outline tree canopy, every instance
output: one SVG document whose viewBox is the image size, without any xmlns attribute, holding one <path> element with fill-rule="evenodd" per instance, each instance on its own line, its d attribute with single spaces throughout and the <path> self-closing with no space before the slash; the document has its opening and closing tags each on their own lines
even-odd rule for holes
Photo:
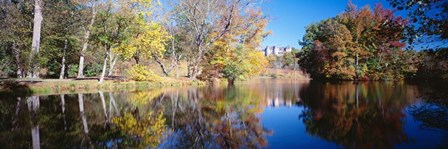
<svg viewBox="0 0 448 149">
<path fill-rule="evenodd" d="M 407 75 L 416 71 L 412 64 L 414 63 L 413 55 L 414 51 L 407 51 L 402 48 L 407 44 L 403 40 L 405 37 L 405 27 L 409 21 L 393 14 L 391 10 L 386 9 L 380 4 L 376 5 L 372 11 L 368 6 L 359 9 L 354 4 L 349 3 L 345 12 L 339 15 L 308 26 L 302 41 L 303 49 L 300 54 L 299 62 L 302 67 L 315 78 L 351 80 L 384 80 L 403 79 Z"/>
</svg>

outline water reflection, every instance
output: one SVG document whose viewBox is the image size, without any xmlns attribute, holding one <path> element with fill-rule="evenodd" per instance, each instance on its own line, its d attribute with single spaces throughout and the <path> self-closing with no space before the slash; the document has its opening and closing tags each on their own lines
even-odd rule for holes
<svg viewBox="0 0 448 149">
<path fill-rule="evenodd" d="M 245 88 L 234 87 L 232 88 L 212 88 L 189 89 L 183 90 L 176 90 L 170 93 L 171 97 L 162 104 L 167 105 L 166 111 L 167 115 L 167 120 L 171 125 L 172 131 L 166 141 L 161 147 L 168 148 L 200 148 L 204 147 L 209 148 L 239 148 L 243 147 L 250 148 L 259 148 L 265 146 L 267 142 L 266 137 L 270 132 L 261 125 L 259 114 L 263 111 L 263 106 L 260 101 L 261 97 L 257 92 L 252 92 Z"/>
<path fill-rule="evenodd" d="M 393 144 L 405 143 L 409 141 L 408 137 L 402 127 L 404 115 L 402 109 L 416 100 L 416 90 L 415 86 L 411 86 L 401 83 L 387 84 L 389 83 L 370 83 L 348 84 L 331 84 L 313 84 L 301 93 L 302 98 L 306 107 L 300 116 L 306 126 L 306 131 L 311 134 L 339 144 L 347 148 L 393 148 Z"/>
<path fill-rule="evenodd" d="M 262 79 L 229 88 L 223 87 L 199 87 L 171 88 L 129 92 L 100 92 L 88 94 L 83 93 L 62 95 L 19 97 L 4 97 L 0 102 L 0 146 L 7 148 L 115 148 L 131 147 L 170 148 L 253 148 L 276 147 L 269 141 L 281 134 L 276 126 L 262 124 L 263 112 L 269 107 L 279 111 L 278 116 L 285 114 L 280 108 L 300 107 L 301 111 L 293 111 L 296 117 L 274 123 L 293 123 L 298 121 L 305 126 L 305 131 L 295 134 L 296 139 L 304 139 L 308 136 L 315 136 L 322 141 L 326 140 L 344 148 L 382 148 L 407 147 L 399 144 L 442 145 L 437 147 L 444 147 L 443 139 L 434 139 L 429 143 L 412 136 L 414 130 L 405 129 L 409 127 L 419 127 L 416 131 L 434 130 L 448 136 L 448 112 L 446 95 L 436 94 L 442 91 L 429 86 L 425 87 L 403 83 L 334 83 L 304 82 L 296 80 Z M 294 143 L 292 138 L 281 138 L 284 144 Z M 291 126 L 292 130 L 301 129 Z"/>
</svg>

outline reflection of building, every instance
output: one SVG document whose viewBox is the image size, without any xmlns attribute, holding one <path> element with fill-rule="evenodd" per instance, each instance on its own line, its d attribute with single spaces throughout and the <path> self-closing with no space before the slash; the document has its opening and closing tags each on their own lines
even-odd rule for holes
<svg viewBox="0 0 448 149">
<path fill-rule="evenodd" d="M 262 94 L 260 94 L 263 101 L 263 105 L 266 107 L 291 107 L 300 106 L 303 104 L 301 99 L 300 94 L 301 89 L 308 86 L 309 81 L 305 81 L 286 79 L 263 79 L 262 81 L 254 82 L 249 81 L 249 83 L 253 89 Z"/>
<path fill-rule="evenodd" d="M 272 107 L 278 107 L 285 106 L 290 107 L 297 104 L 300 104 L 301 100 L 302 99 L 298 98 L 294 101 L 290 99 L 285 100 L 284 98 L 275 97 L 275 98 L 270 97 L 266 97 L 267 103 L 266 107 L 267 106 Z"/>
<path fill-rule="evenodd" d="M 263 55 L 268 56 L 272 54 L 279 56 L 280 56 L 287 52 L 292 52 L 292 47 L 289 46 L 287 47 L 270 46 L 269 46 L 268 46 L 265 48 L 260 50 L 265 54 Z"/>
</svg>

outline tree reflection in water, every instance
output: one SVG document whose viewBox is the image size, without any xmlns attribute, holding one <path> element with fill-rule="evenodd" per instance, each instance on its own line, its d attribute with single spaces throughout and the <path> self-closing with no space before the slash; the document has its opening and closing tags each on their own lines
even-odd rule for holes
<svg viewBox="0 0 448 149">
<path fill-rule="evenodd" d="M 295 106 L 303 107 L 299 114 L 299 120 L 305 125 L 306 131 L 302 135 L 313 135 L 348 148 L 393 148 L 395 144 L 408 143 L 414 141 L 404 128 L 407 114 L 411 115 L 425 129 L 438 130 L 448 133 L 448 113 L 447 94 L 443 89 L 398 83 L 371 82 L 367 83 L 323 83 L 315 82 L 297 83 L 297 80 L 261 80 L 229 88 L 223 87 L 194 87 L 159 89 L 143 91 L 106 93 L 102 92 L 87 94 L 82 93 L 61 95 L 23 97 L 5 96 L 0 101 L 0 146 L 7 148 L 140 148 L 148 147 L 153 148 L 259 148 L 268 147 L 268 136 L 274 134 L 263 126 L 261 115 L 267 106 L 277 107 L 284 106 L 288 107 Z M 298 120 L 294 119 L 277 123 L 286 123 Z M 274 111 L 281 108 L 269 108 Z"/>
<path fill-rule="evenodd" d="M 172 131 L 167 141 L 163 144 L 163 148 L 254 148 L 259 148 L 267 145 L 266 136 L 271 133 L 263 127 L 259 115 L 263 109 L 261 102 L 259 93 L 249 91 L 248 88 L 235 87 L 229 88 L 209 87 L 211 88 L 189 89 L 183 90 L 176 90 L 170 93 L 170 102 L 165 105 L 169 105 L 166 113 L 172 115 L 167 115 Z"/>
<path fill-rule="evenodd" d="M 434 130 L 443 133 L 444 139 L 442 144 L 438 144 L 437 148 L 448 148 L 448 92 L 446 92 L 446 84 L 435 83 L 430 86 L 424 85 L 419 86 L 419 98 L 423 101 L 411 106 L 407 108 L 407 112 L 411 115 L 415 121 L 421 122 L 420 129 Z"/>
<path fill-rule="evenodd" d="M 448 134 L 448 108 L 435 103 L 425 103 L 421 105 L 414 105 L 410 107 L 408 111 L 412 115 L 414 119 L 422 122 L 421 128 L 437 129 L 443 131 Z"/>
<path fill-rule="evenodd" d="M 193 88 L 161 89 L 145 91 L 109 93 L 100 92 L 92 94 L 73 94 L 49 96 L 33 96 L 25 98 L 9 98 L 0 101 L 2 123 L 0 123 L 0 146 L 8 147 L 12 141 L 20 146 L 13 147 L 34 148 L 96 148 L 136 147 L 187 148 L 259 148 L 267 145 L 266 136 L 270 134 L 261 124 L 260 115 L 264 107 L 261 101 L 260 93 L 251 91 L 247 88 L 238 87 L 230 88 L 216 87 L 214 88 Z"/>
<path fill-rule="evenodd" d="M 302 120 L 306 127 L 306 131 L 311 134 L 336 143 L 348 148 L 393 148 L 393 144 L 406 143 L 409 139 L 402 127 L 404 117 L 403 108 L 415 101 L 416 87 L 398 83 L 392 84 L 379 83 L 339 84 L 328 84 L 311 83 L 311 85 L 300 93 L 305 105 L 305 111 L 299 116 Z"/>
<path fill-rule="evenodd" d="M 413 105 L 408 108 L 408 112 L 412 115 L 415 120 L 422 122 L 421 128 L 437 129 L 444 132 L 448 137 L 448 92 L 446 92 L 446 86 L 443 84 L 436 84 L 432 86 L 419 86 L 419 96 L 423 101 L 421 104 Z"/>
</svg>

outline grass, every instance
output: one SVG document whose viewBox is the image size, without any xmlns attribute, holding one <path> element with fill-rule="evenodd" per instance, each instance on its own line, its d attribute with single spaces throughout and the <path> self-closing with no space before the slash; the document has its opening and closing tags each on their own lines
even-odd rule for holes
<svg viewBox="0 0 448 149">
<path fill-rule="evenodd" d="M 144 90 L 154 88 L 162 87 L 179 86 L 196 85 L 197 86 L 206 84 L 204 82 L 198 81 L 193 81 L 186 79 L 182 80 L 173 78 L 165 77 L 167 78 L 160 82 L 134 81 L 127 81 L 107 80 L 100 85 L 97 80 L 72 80 L 74 79 L 54 80 L 48 79 L 42 80 L 36 80 L 32 81 L 20 79 L 16 80 L 15 79 L 11 79 L 0 84 L 0 92 L 4 94 L 25 95 L 51 95 L 55 94 L 78 93 L 91 93 L 101 91 L 121 91 Z"/>
<path fill-rule="evenodd" d="M 281 69 L 267 68 L 265 72 L 260 75 L 262 77 L 279 78 L 293 78 L 297 79 L 310 80 L 310 79 L 309 75 L 304 73 L 301 71 L 297 70 Z"/>
<path fill-rule="evenodd" d="M 170 72 L 169 77 L 163 77 L 163 80 L 159 82 L 152 82 L 117 80 L 107 80 L 103 83 L 99 84 L 96 78 L 90 78 L 86 80 L 62 79 L 64 80 L 54 79 L 6 79 L 0 80 L 0 94 L 8 93 L 6 94 L 27 95 L 46 95 L 66 93 L 73 93 L 77 92 L 82 93 L 87 93 L 100 91 L 119 91 L 142 90 L 159 87 L 185 86 L 190 85 L 198 86 L 206 84 L 203 81 L 191 80 L 183 76 L 187 76 L 187 64 L 185 61 L 181 61 L 177 70 L 175 69 Z M 114 75 L 119 76 L 126 76 L 127 74 L 126 70 L 133 64 L 128 62 L 122 62 L 124 63 L 117 64 Z M 160 67 L 156 62 L 148 61 L 144 64 L 149 67 L 152 71 L 160 76 L 164 76 Z M 178 74 L 179 78 L 175 78 L 176 74 Z M 165 65 L 170 65 L 168 61 Z"/>
<path fill-rule="evenodd" d="M 176 74 L 176 70 L 174 70 L 169 75 L 172 77 L 162 77 L 164 81 L 158 82 L 149 82 L 129 81 L 121 79 L 111 80 L 107 80 L 103 83 L 99 84 L 96 78 L 92 78 L 85 80 L 63 79 L 64 80 L 54 79 L 6 79 L 0 80 L 0 94 L 27 95 L 46 95 L 70 93 L 91 93 L 101 91 L 122 91 L 143 90 L 160 87 L 183 86 L 191 85 L 196 86 L 200 86 L 205 84 L 204 82 L 196 80 L 191 80 L 185 77 L 175 78 Z M 268 68 L 264 73 L 260 75 L 261 77 L 280 78 L 292 78 L 309 80 L 309 77 L 301 71 L 293 70 Z M 125 63 L 121 65 L 118 65 L 116 70 L 115 75 L 120 76 L 127 76 L 125 70 L 132 65 Z M 155 62 L 149 62 L 145 64 L 155 73 L 161 76 L 164 76 L 160 67 Z M 181 60 L 177 73 L 180 76 L 187 76 L 187 63 Z M 228 82 L 224 79 L 217 79 L 214 83 L 224 85 Z"/>
</svg>

